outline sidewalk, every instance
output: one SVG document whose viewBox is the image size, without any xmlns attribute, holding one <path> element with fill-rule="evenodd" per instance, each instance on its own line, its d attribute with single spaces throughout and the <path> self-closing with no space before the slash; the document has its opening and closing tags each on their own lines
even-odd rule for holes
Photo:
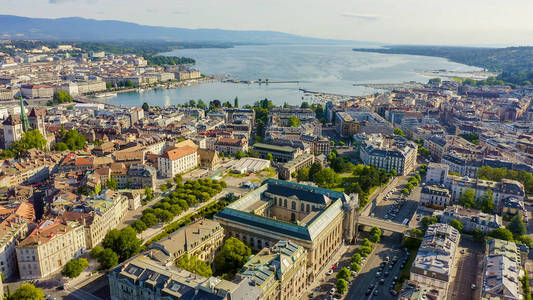
<svg viewBox="0 0 533 300">
<path fill-rule="evenodd" d="M 342 255 L 348 250 L 350 246 L 355 246 L 353 245 L 349 245 L 343 244 L 330 258 L 322 267 L 317 274 L 317 275 L 314 280 L 307 288 L 305 292 L 306 293 L 311 292 L 318 286 L 322 284 L 324 277 L 324 276 L 331 266 L 339 261 Z"/>
</svg>

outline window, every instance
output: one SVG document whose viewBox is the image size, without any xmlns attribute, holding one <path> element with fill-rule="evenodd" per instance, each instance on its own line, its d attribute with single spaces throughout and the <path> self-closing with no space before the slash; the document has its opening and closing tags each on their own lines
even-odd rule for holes
<svg viewBox="0 0 533 300">
<path fill-rule="evenodd" d="M 306 206 L 306 212 L 310 212 L 310 206 L 308 203 Z"/>
<path fill-rule="evenodd" d="M 303 212 L 305 210 L 305 206 L 304 203 L 301 203 L 301 211 Z"/>
<path fill-rule="evenodd" d="M 292 209 L 295 210 L 296 210 L 296 202 L 292 201 L 291 206 Z"/>
<path fill-rule="evenodd" d="M 287 199 L 284 199 L 284 207 L 287 208 Z"/>
</svg>

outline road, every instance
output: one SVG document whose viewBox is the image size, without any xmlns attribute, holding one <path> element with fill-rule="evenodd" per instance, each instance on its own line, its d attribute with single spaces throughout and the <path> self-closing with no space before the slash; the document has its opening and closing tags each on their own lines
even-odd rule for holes
<svg viewBox="0 0 533 300">
<path fill-rule="evenodd" d="M 481 244 L 463 236 L 460 241 L 459 248 L 455 262 L 455 266 L 456 274 L 451 277 L 448 295 L 448 300 L 457 300 L 480 299 L 481 289 L 482 272 L 483 248 Z M 472 288 L 472 284 L 475 283 L 477 287 L 474 291 Z"/>
<path fill-rule="evenodd" d="M 400 247 L 400 238 L 399 234 L 386 235 L 386 232 L 372 254 L 368 257 L 367 261 L 359 273 L 357 277 L 352 280 L 354 283 L 350 288 L 345 299 L 356 300 L 366 299 L 370 297 L 364 296 L 369 286 L 379 282 L 379 279 L 385 279 L 385 283 L 377 286 L 378 296 L 373 298 L 374 299 L 388 300 L 397 299 L 397 298 L 390 294 L 389 290 L 392 282 L 395 276 L 399 276 L 401 263 L 406 257 L 405 252 Z M 394 264 L 389 276 L 376 278 L 376 274 L 380 265 L 388 255 L 391 258 L 397 255 L 399 259 L 398 263 Z"/>
</svg>

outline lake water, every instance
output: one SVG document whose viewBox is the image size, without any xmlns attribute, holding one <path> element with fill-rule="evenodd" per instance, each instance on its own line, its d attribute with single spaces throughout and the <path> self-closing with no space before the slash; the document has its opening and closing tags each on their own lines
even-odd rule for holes
<svg viewBox="0 0 533 300">
<path fill-rule="evenodd" d="M 351 49 L 357 46 L 341 45 L 266 45 L 264 46 L 241 46 L 224 49 L 187 49 L 171 51 L 167 55 L 191 57 L 197 60 L 196 67 L 204 74 L 227 74 L 236 79 L 247 80 L 269 79 L 271 81 L 299 81 L 299 83 L 285 84 L 240 84 L 216 82 L 165 90 L 152 90 L 139 94 L 135 92 L 120 94 L 108 102 L 112 104 L 130 106 L 141 106 L 145 101 L 151 105 L 169 105 L 185 103 L 191 99 L 209 101 L 216 99 L 233 102 L 234 97 L 238 97 L 240 105 L 251 104 L 260 99 L 267 98 L 280 105 L 286 102 L 290 104 L 299 104 L 303 96 L 299 88 L 315 91 L 356 96 L 374 93 L 374 89 L 352 85 L 356 83 L 398 83 L 410 81 L 426 82 L 429 78 L 416 71 L 431 70 L 466 71 L 480 70 L 478 68 L 451 62 L 445 59 L 432 57 L 355 52 Z"/>
</svg>

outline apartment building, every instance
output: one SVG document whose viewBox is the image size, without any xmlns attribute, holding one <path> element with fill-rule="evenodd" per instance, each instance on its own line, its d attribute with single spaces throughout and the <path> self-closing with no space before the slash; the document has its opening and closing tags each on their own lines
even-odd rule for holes
<svg viewBox="0 0 533 300">
<path fill-rule="evenodd" d="M 502 217 L 498 215 L 492 214 L 486 214 L 479 210 L 466 208 L 457 205 L 447 206 L 443 212 L 438 214 L 442 223 L 448 223 L 455 219 L 462 222 L 463 224 L 464 231 L 471 232 L 475 229 L 480 229 L 486 234 L 491 231 L 499 228 L 503 227 Z"/>
<path fill-rule="evenodd" d="M 434 206 L 432 207 L 437 207 L 442 208 L 448 206 L 452 204 L 452 199 L 449 190 L 445 188 L 435 185 L 427 185 L 422 187 L 421 191 L 420 200 L 421 203 L 429 207 Z"/>
<path fill-rule="evenodd" d="M 450 169 L 448 165 L 439 163 L 430 162 L 427 168 L 426 179 L 425 179 L 428 184 L 444 184 L 448 176 L 449 170 Z"/>
<path fill-rule="evenodd" d="M 356 140 L 361 142 L 359 149 L 360 158 L 365 165 L 373 165 L 379 169 L 383 169 L 388 172 L 395 170 L 399 176 L 408 174 L 415 169 L 418 146 L 413 142 L 399 136 L 388 138 L 380 134 L 372 134 L 370 135 L 362 134 L 357 136 Z"/>
<path fill-rule="evenodd" d="M 244 153 L 248 152 L 248 142 L 247 140 L 243 138 L 239 139 L 233 138 L 227 138 L 221 137 L 219 138 L 218 138 L 214 145 L 216 151 L 220 153 L 228 153 L 232 155 L 237 152 L 239 151 Z"/>
<path fill-rule="evenodd" d="M 299 169 L 307 167 L 313 164 L 315 160 L 314 154 L 303 154 L 288 162 L 280 164 L 278 167 L 278 174 L 280 179 L 288 180 L 292 180 L 292 174 L 298 171 Z"/>
<path fill-rule="evenodd" d="M 452 175 L 448 175 L 446 186 L 450 188 L 453 200 L 456 200 L 468 189 L 474 190 L 476 199 L 486 194 L 489 190 L 492 191 L 493 197 L 493 201 L 496 207 L 499 207 L 502 200 L 511 197 L 517 197 L 523 199 L 525 196 L 525 192 L 523 184 L 515 180 L 503 179 L 499 182 L 497 182 L 466 177 L 460 177 Z"/>
<path fill-rule="evenodd" d="M 10 278 L 15 274 L 17 270 L 16 245 L 25 238 L 28 232 L 29 228 L 28 229 L 29 222 L 33 221 L 34 217 L 30 219 L 24 218 L 16 212 L 19 210 L 14 210 L 0 206 L 0 214 L 2 217 L 2 221 L 0 224 L 0 270 L 5 278 Z M 23 202 L 20 205 L 26 206 L 30 203 Z"/>
<path fill-rule="evenodd" d="M 411 268 L 410 275 L 410 280 L 429 286 L 439 290 L 439 294 L 445 299 L 451 278 L 454 273 L 456 254 L 460 238 L 460 234 L 456 229 L 449 225 L 441 223 L 437 223 L 429 226 Z"/>
<path fill-rule="evenodd" d="M 157 175 L 157 171 L 154 167 L 142 164 L 132 164 L 125 172 L 112 176 L 117 182 L 119 189 L 123 189 L 127 188 L 132 189 L 143 189 L 146 187 L 154 188 L 156 183 Z"/>
<path fill-rule="evenodd" d="M 198 152 L 196 148 L 189 146 L 183 146 L 167 151 L 162 155 L 158 159 L 158 170 L 159 174 L 163 177 L 169 178 L 173 178 L 177 174 L 183 173 L 195 168 L 198 166 Z"/>
<path fill-rule="evenodd" d="M 40 279 L 59 271 L 68 261 L 81 255 L 86 251 L 86 245 L 82 225 L 76 222 L 68 223 L 62 223 L 58 221 L 50 220 L 44 220 L 38 226 L 27 238 L 17 245 L 16 249 L 16 253 L 20 278 L 24 280 L 33 279 Z"/>
<path fill-rule="evenodd" d="M 215 256 L 219 247 L 222 246 L 224 238 L 224 230 L 218 222 L 207 219 L 200 219 L 186 226 L 171 234 L 163 240 L 161 240 L 152 244 L 149 249 L 157 249 L 169 256 L 172 261 L 174 261 L 184 255 L 196 256 L 200 259 L 209 263 L 213 262 Z"/>
<path fill-rule="evenodd" d="M 263 249 L 249 259 L 236 276 L 239 278 L 248 278 L 258 287 L 263 291 L 263 299 L 267 300 L 298 299 L 302 298 L 304 292 L 306 287 L 307 259 L 306 250 L 302 247 L 290 241 L 282 240 L 273 245 L 272 247 Z"/>
<path fill-rule="evenodd" d="M 483 275 L 481 297 L 483 299 L 496 299 L 515 300 L 524 299 L 521 286 L 520 278 L 523 274 L 520 252 L 515 243 L 497 239 L 489 239 L 486 243 L 485 257 L 483 261 Z"/>
<path fill-rule="evenodd" d="M 253 150 L 258 152 L 263 159 L 268 158 L 268 155 L 271 154 L 274 161 L 283 163 L 288 162 L 303 154 L 303 151 L 299 148 L 295 148 L 287 146 L 279 146 L 261 143 L 255 143 L 253 149 Z"/>
<path fill-rule="evenodd" d="M 99 194 L 88 197 L 81 207 L 78 207 L 70 211 L 64 212 L 59 218 L 65 222 L 78 222 L 82 225 L 86 248 L 90 249 L 100 243 L 104 238 L 108 231 L 116 228 L 126 213 L 129 207 L 129 201 L 127 197 L 111 190 L 104 190 Z"/>
<path fill-rule="evenodd" d="M 262 299 L 262 290 L 254 285 L 248 278 L 237 282 L 232 282 L 214 277 L 206 278 L 176 267 L 167 263 L 171 258 L 160 250 L 152 249 L 133 257 L 111 270 L 108 274 L 111 300 L 128 300 L 132 299 L 141 300 L 168 299 L 206 299 L 229 300 L 257 300 Z"/>
</svg>

